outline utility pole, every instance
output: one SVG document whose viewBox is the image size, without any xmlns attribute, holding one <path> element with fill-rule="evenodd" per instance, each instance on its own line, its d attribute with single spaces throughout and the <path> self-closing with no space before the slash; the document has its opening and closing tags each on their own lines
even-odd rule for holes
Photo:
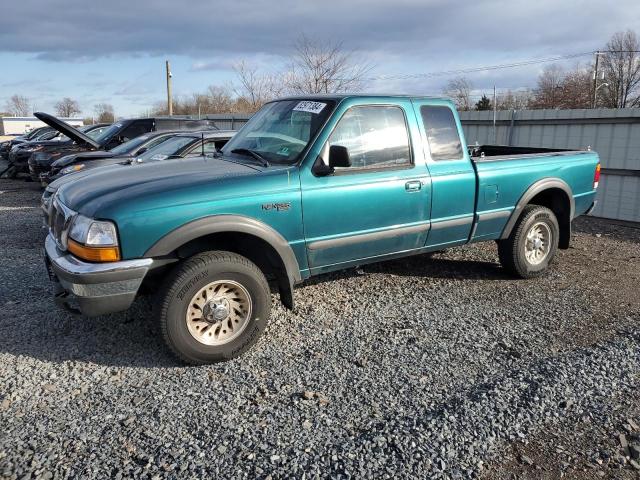
<svg viewBox="0 0 640 480">
<path fill-rule="evenodd" d="M 172 86 L 171 84 L 172 74 L 170 70 L 170 64 L 168 60 L 166 62 L 166 78 L 167 94 L 167 98 L 168 116 L 172 116 L 173 112 L 172 103 Z"/>
<path fill-rule="evenodd" d="M 599 88 L 597 84 L 598 79 L 599 67 L 599 56 L 604 54 L 604 52 L 596 51 L 595 54 L 595 65 L 593 77 L 593 87 L 592 108 L 596 109 L 597 105 L 597 92 Z M 604 78 L 604 71 L 603 76 Z"/>
<path fill-rule="evenodd" d="M 494 145 L 498 144 L 497 143 L 497 130 L 496 126 L 497 108 L 497 100 L 496 87 L 494 84 L 493 93 L 493 125 L 494 141 Z"/>
</svg>

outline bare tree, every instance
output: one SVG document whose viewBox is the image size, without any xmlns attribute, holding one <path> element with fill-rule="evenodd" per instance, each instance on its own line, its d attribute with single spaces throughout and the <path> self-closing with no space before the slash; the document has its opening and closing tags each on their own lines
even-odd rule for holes
<svg viewBox="0 0 640 480">
<path fill-rule="evenodd" d="M 292 93 L 303 94 L 330 93 L 340 93 L 359 90 L 363 88 L 366 74 L 372 69 L 371 65 L 358 59 L 353 52 L 345 51 L 341 42 L 322 42 L 312 39 L 302 34 L 294 45 L 294 52 L 289 72 L 285 72 L 285 84 Z"/>
<path fill-rule="evenodd" d="M 464 77 L 457 77 L 449 81 L 443 91 L 443 93 L 454 101 L 458 110 L 465 111 L 471 110 L 473 106 L 471 99 L 471 94 L 472 86 L 469 80 Z"/>
<path fill-rule="evenodd" d="M 75 100 L 68 97 L 64 97 L 64 98 L 55 104 L 54 107 L 58 116 L 67 118 L 75 115 L 81 113 L 81 110 L 78 102 Z"/>
<path fill-rule="evenodd" d="M 560 108 L 567 109 L 585 109 L 591 107 L 591 97 L 592 71 L 591 66 L 583 67 L 577 64 L 574 69 L 567 72 L 563 78 L 560 87 L 560 93 L 561 97 L 560 104 Z"/>
<path fill-rule="evenodd" d="M 113 123 L 115 120 L 114 110 L 112 105 L 107 103 L 99 103 L 94 106 L 94 112 L 96 116 L 97 122 L 102 123 Z"/>
<path fill-rule="evenodd" d="M 239 84 L 234 90 L 237 96 L 245 98 L 251 111 L 255 111 L 260 108 L 263 104 L 281 94 L 283 90 L 283 82 L 274 75 L 260 73 L 255 67 L 249 66 L 246 62 L 242 61 L 233 66 L 238 78 Z"/>
<path fill-rule="evenodd" d="M 602 88 L 598 93 L 603 106 L 611 108 L 620 108 L 640 106 L 640 43 L 635 32 L 628 30 L 624 32 L 618 32 L 613 35 L 607 44 L 605 53 L 602 57 L 602 68 L 605 78 L 604 82 L 609 85 Z"/>
<path fill-rule="evenodd" d="M 497 96 L 497 110 L 522 110 L 528 108 L 532 100 L 533 96 L 531 90 L 516 90 L 518 91 L 507 90 L 506 92 Z"/>
<path fill-rule="evenodd" d="M 560 104 L 561 96 L 560 92 L 561 84 L 564 78 L 564 72 L 562 68 L 556 64 L 552 64 L 545 67 L 542 72 L 538 77 L 537 82 L 537 86 L 534 90 L 534 98 L 531 104 L 532 108 L 545 109 L 549 109 L 558 108 Z"/>
<path fill-rule="evenodd" d="M 31 111 L 30 104 L 30 100 L 28 97 L 16 94 L 10 97 L 5 104 L 5 108 L 11 115 L 20 117 L 24 117 L 30 115 Z"/>
<path fill-rule="evenodd" d="M 572 70 L 565 71 L 560 67 L 554 64 L 545 68 L 538 78 L 537 87 L 533 93 L 533 97 L 529 104 L 530 108 L 550 109 L 554 108 L 571 109 L 590 108 L 591 100 L 591 73 L 592 69 L 590 65 L 583 66 L 577 63 Z"/>
</svg>

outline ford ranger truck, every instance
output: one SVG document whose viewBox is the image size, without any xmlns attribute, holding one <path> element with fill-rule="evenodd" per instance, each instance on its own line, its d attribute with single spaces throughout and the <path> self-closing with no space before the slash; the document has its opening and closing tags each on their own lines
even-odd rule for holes
<svg viewBox="0 0 640 480">
<path fill-rule="evenodd" d="M 125 169 L 106 167 L 60 186 L 48 203 L 49 233 L 45 244 L 47 268 L 55 285 L 57 303 L 91 317 L 128 309 L 140 291 L 155 293 L 154 312 L 168 347 L 186 363 L 202 364 L 230 359 L 250 349 L 264 330 L 269 319 L 274 291 L 287 308 L 294 308 L 294 286 L 311 277 L 336 270 L 483 241 L 496 241 L 501 265 L 516 277 L 533 278 L 547 271 L 558 249 L 569 248 L 572 220 L 593 208 L 599 176 L 599 159 L 595 152 L 480 145 L 467 150 L 458 115 L 449 99 L 399 96 L 334 95 L 286 98 L 268 103 L 214 156 L 137 164 Z"/>
</svg>

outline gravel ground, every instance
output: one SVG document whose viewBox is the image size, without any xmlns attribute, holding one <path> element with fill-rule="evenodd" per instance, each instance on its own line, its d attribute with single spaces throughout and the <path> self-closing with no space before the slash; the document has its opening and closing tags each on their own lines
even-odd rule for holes
<svg viewBox="0 0 640 480">
<path fill-rule="evenodd" d="M 296 312 L 285 311 L 274 299 L 273 318 L 264 336 L 248 354 L 229 363 L 203 367 L 183 367 L 169 355 L 150 316 L 150 299 L 140 299 L 129 312 L 91 319 L 76 318 L 54 308 L 40 253 L 42 235 L 37 186 L 20 181 L 0 180 L 0 477 L 10 478 L 283 478 L 424 477 L 443 478 L 637 478 L 630 449 L 640 441 L 640 363 L 640 294 L 640 231 L 589 219 L 577 221 L 572 249 L 561 251 L 552 271 L 545 278 L 524 281 L 508 278 L 498 266 L 495 244 L 488 243 L 321 276 L 295 290 Z M 632 445 L 623 450 L 620 434 Z"/>
</svg>

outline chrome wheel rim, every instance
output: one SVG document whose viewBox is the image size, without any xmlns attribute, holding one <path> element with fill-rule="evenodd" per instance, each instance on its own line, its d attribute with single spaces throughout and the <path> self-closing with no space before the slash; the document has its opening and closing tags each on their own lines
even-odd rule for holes
<svg viewBox="0 0 640 480">
<path fill-rule="evenodd" d="M 537 222 L 529 230 L 526 237 L 525 246 L 525 257 L 528 263 L 533 265 L 537 265 L 543 262 L 549 254 L 552 237 L 551 231 L 548 225 L 543 222 Z"/>
<path fill-rule="evenodd" d="M 226 344 L 239 336 L 249 323 L 252 311 L 252 300 L 246 288 L 237 282 L 230 280 L 219 280 L 210 283 L 201 288 L 193 297 L 187 309 L 186 316 L 186 324 L 189 332 L 198 342 L 210 346 L 216 346 Z"/>
</svg>

